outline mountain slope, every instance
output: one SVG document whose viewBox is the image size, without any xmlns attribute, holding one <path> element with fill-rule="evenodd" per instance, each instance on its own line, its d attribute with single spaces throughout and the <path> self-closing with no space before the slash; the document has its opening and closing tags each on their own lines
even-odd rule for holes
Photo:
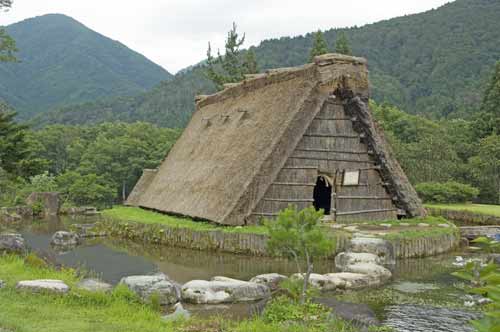
<svg viewBox="0 0 500 332">
<path fill-rule="evenodd" d="M 434 10 L 343 30 L 350 41 L 354 54 L 368 58 L 374 99 L 380 102 L 388 101 L 411 113 L 422 114 L 432 117 L 466 117 L 473 113 L 481 99 L 482 86 L 495 61 L 500 59 L 500 0 L 458 0 Z M 194 108 L 194 94 L 213 92 L 213 87 L 204 76 L 202 68 L 197 66 L 176 76 L 173 80 L 161 83 L 151 91 L 131 99 L 125 103 L 108 100 L 105 113 L 100 102 L 68 107 L 52 112 L 42 119 L 41 123 L 57 122 L 68 123 L 92 123 L 115 120 L 130 121 L 141 120 L 154 122 L 160 125 L 176 127 L 185 125 Z M 312 33 L 303 36 L 266 40 L 254 48 L 261 69 L 301 65 L 307 61 L 312 42 Z M 324 32 L 329 46 L 333 50 L 338 28 Z"/>
<path fill-rule="evenodd" d="M 6 27 L 7 32 L 14 38 L 20 51 L 18 55 L 20 63 L 0 63 L 0 98 L 5 100 L 17 109 L 23 117 L 58 106 L 83 102 L 102 97 L 122 95 L 133 95 L 146 91 L 161 81 L 172 77 L 169 73 L 140 54 L 131 50 L 119 42 L 112 40 L 93 31 L 71 18 L 60 14 L 51 14 L 29 19 Z"/>
</svg>

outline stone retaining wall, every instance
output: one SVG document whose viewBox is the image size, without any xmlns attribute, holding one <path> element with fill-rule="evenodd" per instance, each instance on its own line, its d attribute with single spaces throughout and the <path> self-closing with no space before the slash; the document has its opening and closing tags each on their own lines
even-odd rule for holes
<svg viewBox="0 0 500 332">
<path fill-rule="evenodd" d="M 460 227 L 460 231 L 462 236 L 468 239 L 474 239 L 478 237 L 491 237 L 500 234 L 500 225 L 498 226 L 468 226 Z"/>
<path fill-rule="evenodd" d="M 500 217 L 496 216 L 477 213 L 465 210 L 456 210 L 436 208 L 427 208 L 428 214 L 435 216 L 441 216 L 447 219 L 455 222 L 461 225 L 500 225 Z"/>
<path fill-rule="evenodd" d="M 109 235 L 147 243 L 201 250 L 207 250 L 258 256 L 269 256 L 267 249 L 267 235 L 259 234 L 232 232 L 226 232 L 215 230 L 205 231 L 186 228 L 169 227 L 164 225 L 127 222 L 107 217 L 103 217 L 96 227 L 96 231 L 108 233 Z M 446 234 L 424 238 L 397 240 L 390 240 L 394 247 L 396 258 L 424 257 L 443 253 L 457 247 L 460 237 L 457 230 L 457 234 Z M 344 233 L 336 236 L 336 248 L 330 257 L 334 257 L 338 253 L 346 250 L 350 240 L 349 236 Z"/>
<path fill-rule="evenodd" d="M 445 234 L 419 238 L 414 238 L 395 240 L 390 240 L 394 248 L 395 257 L 400 259 L 405 258 L 410 258 L 431 256 L 441 254 L 453 250 L 459 246 L 460 238 L 458 231 L 454 234 Z"/>
</svg>

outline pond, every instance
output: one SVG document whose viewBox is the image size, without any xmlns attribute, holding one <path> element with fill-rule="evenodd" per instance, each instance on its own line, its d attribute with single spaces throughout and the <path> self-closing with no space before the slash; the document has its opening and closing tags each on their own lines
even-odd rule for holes
<svg viewBox="0 0 500 332">
<path fill-rule="evenodd" d="M 287 275 L 295 273 L 295 264 L 287 260 L 280 259 L 198 251 L 171 247 L 151 246 L 118 239 L 106 238 L 87 239 L 79 246 L 68 252 L 56 252 L 50 245 L 50 240 L 53 233 L 60 230 L 66 230 L 71 223 L 86 224 L 96 222 L 99 217 L 64 217 L 41 220 L 28 221 L 14 225 L 9 225 L 9 229 L 15 230 L 22 234 L 31 248 L 57 265 L 63 265 L 86 270 L 106 281 L 115 284 L 124 276 L 162 272 L 171 279 L 181 284 L 194 279 L 209 279 L 215 276 L 224 276 L 244 280 L 248 280 L 257 274 L 275 272 Z M 444 331 L 463 332 L 472 331 L 467 322 L 479 314 L 462 306 L 465 294 L 454 285 L 460 281 L 449 274 L 456 268 L 452 265 L 455 255 L 468 255 L 467 253 L 459 252 L 430 258 L 401 260 L 393 268 L 393 282 L 387 285 L 376 289 L 326 295 L 343 301 L 368 304 L 385 325 L 393 327 L 395 331 Z M 204 315 L 219 313 L 237 318 L 246 317 L 259 308 L 257 303 L 219 306 L 187 306 L 189 310 Z M 334 261 L 326 260 L 315 263 L 315 273 L 334 272 Z"/>
</svg>

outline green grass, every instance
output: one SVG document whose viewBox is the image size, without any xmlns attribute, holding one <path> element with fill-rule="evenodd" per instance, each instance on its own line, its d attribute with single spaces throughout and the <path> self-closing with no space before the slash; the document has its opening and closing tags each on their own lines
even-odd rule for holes
<svg viewBox="0 0 500 332">
<path fill-rule="evenodd" d="M 0 327 L 17 332 L 64 332 L 73 331 L 84 332 L 88 331 L 105 332 L 121 331 L 125 332 L 148 331 L 166 331 L 168 324 L 161 320 L 160 314 L 152 310 L 149 306 L 140 304 L 132 293 L 122 287 L 118 287 L 110 294 L 98 293 L 94 294 L 76 290 L 72 288 L 79 279 L 74 270 L 68 269 L 59 270 L 37 264 L 31 265 L 22 258 L 17 256 L 0 256 L 0 279 L 6 281 L 7 287 L 0 289 Z M 15 290 L 15 284 L 21 280 L 45 279 L 46 278 L 64 280 L 72 289 L 68 295 L 34 294 Z"/>
<path fill-rule="evenodd" d="M 469 211 L 475 213 L 496 216 L 500 217 L 500 205 L 475 204 L 469 203 L 462 204 L 425 204 L 426 207 L 453 210 L 460 210 Z"/>
<path fill-rule="evenodd" d="M 110 293 L 92 293 L 74 288 L 79 279 L 74 270 L 70 269 L 57 270 L 47 266 L 33 254 L 25 258 L 12 255 L 2 255 L 0 259 L 0 278 L 8 284 L 0 290 L 0 329 L 15 332 L 154 332 L 162 331 L 169 332 L 216 332 L 220 331 L 245 332 L 323 332 L 331 331 L 346 332 L 357 331 L 348 322 L 328 317 L 326 309 L 315 306 L 315 311 L 303 317 L 297 314 L 310 309 L 291 302 L 285 308 L 281 302 L 274 305 L 281 314 L 277 316 L 275 310 L 266 315 L 240 321 L 227 319 L 217 316 L 207 318 L 193 317 L 188 320 L 169 322 L 163 320 L 160 313 L 150 305 L 140 303 L 137 297 L 123 285 L 117 287 Z M 40 278 L 60 279 L 64 281 L 72 288 L 68 294 L 60 295 L 45 293 L 34 294 L 24 291 L 15 290 L 16 283 L 21 280 L 31 280 Z M 316 312 L 323 312 L 320 319 Z"/>
<path fill-rule="evenodd" d="M 191 219 L 172 216 L 167 215 L 134 207 L 116 206 L 111 209 L 102 211 L 103 216 L 113 218 L 118 220 L 148 224 L 153 224 L 162 225 L 179 228 L 187 228 L 200 231 L 212 231 L 216 230 L 224 232 L 238 233 L 268 234 L 265 226 L 244 226 L 240 227 L 228 226 L 222 226 L 207 222 L 201 221 L 195 221 Z"/>
</svg>

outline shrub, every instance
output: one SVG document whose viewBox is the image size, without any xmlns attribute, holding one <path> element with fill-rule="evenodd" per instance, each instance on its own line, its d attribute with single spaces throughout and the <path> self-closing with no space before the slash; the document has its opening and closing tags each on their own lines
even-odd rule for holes
<svg viewBox="0 0 500 332">
<path fill-rule="evenodd" d="M 478 189 L 469 185 L 451 181 L 442 183 L 436 182 L 429 182 L 417 184 L 415 188 L 417 192 L 424 202 L 443 203 L 463 203 L 469 201 L 471 201 L 477 197 L 479 193 Z"/>
</svg>

